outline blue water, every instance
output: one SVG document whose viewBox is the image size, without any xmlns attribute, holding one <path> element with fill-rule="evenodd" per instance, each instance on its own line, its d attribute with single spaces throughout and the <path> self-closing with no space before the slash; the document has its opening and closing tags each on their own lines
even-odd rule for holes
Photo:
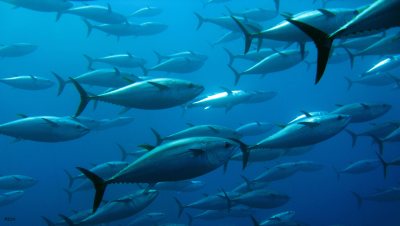
<svg viewBox="0 0 400 226">
<path fill-rule="evenodd" d="M 60 143 L 45 143 L 26 141 L 10 144 L 13 138 L 0 135 L 0 175 L 26 175 L 39 180 L 38 184 L 25 190 L 25 196 L 11 205 L 0 207 L 0 225 L 47 225 L 39 216 L 44 216 L 55 222 L 60 220 L 57 214 L 71 215 L 70 209 L 79 211 L 91 208 L 93 203 L 94 190 L 75 193 L 70 204 L 62 188 L 68 188 L 68 179 L 62 169 L 65 169 L 73 175 L 80 173 L 74 167 L 91 168 L 90 164 L 99 164 L 109 161 L 119 161 L 122 155 L 115 143 L 119 143 L 129 151 L 138 150 L 136 146 L 144 143 L 155 144 L 155 139 L 148 127 L 155 128 L 163 137 L 187 128 L 186 121 L 195 125 L 216 124 L 232 128 L 240 127 L 238 123 L 249 123 L 255 120 L 274 123 L 287 123 L 299 115 L 301 110 L 310 111 L 331 111 L 336 109 L 335 104 L 347 104 L 364 101 L 379 101 L 394 105 L 391 111 L 373 122 L 399 119 L 398 91 L 390 91 L 391 87 L 372 87 L 356 84 L 347 92 L 347 83 L 343 76 L 354 78 L 378 62 L 376 56 L 355 59 L 355 68 L 351 69 L 349 61 L 327 67 L 324 77 L 318 85 L 314 85 L 315 65 L 307 72 L 307 65 L 303 63 L 282 72 L 267 74 L 263 80 L 259 80 L 259 76 L 243 75 L 238 85 L 234 87 L 234 75 L 226 65 L 229 61 L 228 54 L 220 47 L 225 46 L 235 54 L 242 53 L 244 49 L 244 40 L 240 39 L 224 45 L 216 45 L 213 50 L 206 41 L 214 42 L 227 32 L 212 24 L 206 23 L 196 32 L 198 21 L 193 12 L 197 12 L 206 17 L 218 17 L 227 12 L 223 4 L 210 4 L 204 10 L 200 1 L 168 0 L 127 1 L 117 0 L 110 2 L 114 11 L 127 15 L 143 7 L 152 6 L 164 8 L 164 13 L 151 18 L 129 19 L 139 23 L 150 21 L 168 24 L 169 28 L 161 34 L 136 38 L 122 36 L 118 43 L 115 36 L 107 36 L 101 31 L 93 30 L 90 37 L 86 38 L 87 27 L 78 16 L 64 14 L 59 21 L 55 22 L 56 13 L 42 13 L 21 8 L 12 10 L 10 4 L 0 2 L 0 43 L 4 44 L 24 42 L 35 44 L 40 47 L 31 54 L 17 58 L 6 58 L 0 61 L 0 77 L 11 77 L 13 73 L 45 77 L 56 82 L 50 71 L 54 71 L 64 78 L 77 76 L 86 72 L 87 61 L 81 54 L 102 58 L 110 53 L 121 54 L 127 51 L 148 61 L 146 67 L 157 65 L 157 57 L 151 50 L 164 54 L 190 50 L 206 54 L 209 58 L 201 69 L 189 74 L 171 74 L 167 77 L 179 78 L 203 84 L 208 92 L 218 92 L 222 86 L 234 89 L 275 91 L 279 94 L 268 102 L 257 104 L 236 106 L 225 115 L 225 109 L 189 109 L 182 120 L 180 107 L 156 111 L 133 109 L 124 114 L 136 119 L 128 126 L 92 133 L 76 140 Z M 274 214 L 290 210 L 296 212 L 295 220 L 318 226 L 338 224 L 349 225 L 400 225 L 398 214 L 399 202 L 380 203 L 368 201 L 363 202 L 361 210 L 357 209 L 357 200 L 350 191 L 354 191 L 364 197 L 375 192 L 375 188 L 384 188 L 398 186 L 400 168 L 389 165 L 387 179 L 383 179 L 382 167 L 369 173 L 353 176 L 342 173 L 340 182 L 331 166 L 341 170 L 356 161 L 376 157 L 377 146 L 371 146 L 371 138 L 360 137 L 355 147 L 351 149 L 351 137 L 344 132 L 317 145 L 315 149 L 304 155 L 277 159 L 281 163 L 303 160 L 315 161 L 326 166 L 323 170 L 310 173 L 300 172 L 287 179 L 271 183 L 267 189 L 282 191 L 292 197 L 283 207 L 267 210 L 259 209 L 255 217 L 259 222 Z M 19 119 L 15 112 L 31 116 L 48 115 L 62 116 L 75 114 L 79 101 L 79 94 L 73 86 L 67 85 L 61 96 L 57 97 L 58 84 L 46 90 L 34 91 L 12 89 L 0 83 L 0 124 Z M 264 168 L 277 165 L 276 161 L 253 164 L 242 172 L 240 162 L 230 162 L 227 173 L 222 176 L 222 168 L 195 179 L 207 182 L 205 189 L 191 193 L 161 192 L 153 203 L 140 213 L 162 212 L 168 215 L 164 222 L 188 222 L 186 215 L 177 220 L 178 207 L 172 197 L 178 197 L 184 205 L 202 198 L 202 193 L 213 194 L 219 189 L 232 190 L 242 181 L 240 174 L 252 179 L 264 172 Z M 115 118 L 122 107 L 101 102 L 93 113 L 91 102 L 82 115 L 96 119 Z M 321 1 L 313 4 L 311 0 L 281 0 L 281 10 L 295 13 L 321 7 Z M 254 1 L 234 0 L 225 4 L 235 11 L 258 7 L 274 9 L 273 1 L 252 0 Z M 227 218 L 223 220 L 207 222 L 196 219 L 192 225 L 252 225 L 250 218 Z M 137 187 L 125 184 L 108 186 L 104 199 L 111 200 Z M 385 143 L 383 158 L 388 161 L 398 157 L 399 143 Z M 353 1 L 335 1 L 328 3 L 328 7 L 356 7 L 374 2 L 369 0 Z M 351 124 L 346 128 L 359 133 L 372 126 L 367 123 Z M 233 66 L 241 71 L 250 67 L 252 62 L 236 59 Z M 307 60 L 312 61 L 316 59 L 316 50 L 313 43 L 307 43 L 306 48 L 311 51 Z M 280 16 L 272 20 L 261 23 L 266 29 L 284 19 Z M 267 136 L 242 138 L 245 143 L 254 144 Z M 110 223 L 109 225 L 128 225 L 134 217 Z M 166 76 L 164 72 L 150 72 L 149 76 L 158 77 Z M 203 211 L 189 209 L 184 211 L 196 216 Z M 94 63 L 94 68 L 110 68 L 106 64 Z M 104 88 L 92 87 L 90 92 L 101 93 Z M 141 69 L 122 69 L 141 75 Z M 12 222 L 2 221 L 6 216 L 17 219 Z M 108 1 L 97 1 L 91 3 L 105 6 Z M 390 29 L 387 34 L 396 33 L 399 29 Z M 134 157 L 128 157 L 126 161 L 133 161 Z M 269 135 L 279 130 L 277 126 Z M 394 74 L 400 76 L 398 69 Z"/>
</svg>

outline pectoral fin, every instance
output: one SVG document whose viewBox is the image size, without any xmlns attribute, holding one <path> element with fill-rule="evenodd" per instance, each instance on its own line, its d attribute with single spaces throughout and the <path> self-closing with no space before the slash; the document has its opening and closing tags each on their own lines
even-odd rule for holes
<svg viewBox="0 0 400 226">
<path fill-rule="evenodd" d="M 310 127 L 313 128 L 319 125 L 319 123 L 317 122 L 300 122 L 297 124 L 302 124 Z"/>
<path fill-rule="evenodd" d="M 159 88 L 160 92 L 162 90 L 166 90 L 171 88 L 168 86 L 153 82 L 151 82 L 149 81 L 148 83 L 158 88 Z"/>
</svg>

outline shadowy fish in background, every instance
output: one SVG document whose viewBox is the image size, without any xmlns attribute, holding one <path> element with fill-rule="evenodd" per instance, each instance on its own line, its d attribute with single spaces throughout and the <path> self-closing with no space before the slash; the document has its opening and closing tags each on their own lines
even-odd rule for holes
<svg viewBox="0 0 400 226">
<path fill-rule="evenodd" d="M 134 56 L 128 52 L 126 53 L 128 54 L 123 54 L 113 55 L 105 57 L 93 59 L 87 55 L 83 54 L 83 55 L 88 61 L 88 68 L 89 70 L 92 66 L 93 62 L 100 62 L 105 63 L 116 66 L 130 68 L 140 67 L 140 65 L 144 65 L 148 62 L 142 58 L 135 56 Z"/>
<path fill-rule="evenodd" d="M 358 161 L 354 163 L 351 162 L 351 165 L 340 171 L 337 171 L 336 168 L 333 167 L 333 168 L 337 174 L 338 178 L 339 181 L 340 179 L 340 175 L 341 173 L 352 174 L 357 174 L 366 173 L 376 169 L 381 166 L 381 162 L 379 160 L 375 159 L 366 159 L 368 160 L 364 160 Z"/>
<path fill-rule="evenodd" d="M 0 206 L 3 206 L 8 205 L 16 201 L 21 198 L 24 194 L 26 192 L 22 191 L 11 191 L 6 193 L 0 194 Z"/>
<path fill-rule="evenodd" d="M 380 117 L 387 113 L 392 107 L 393 106 L 385 103 L 377 102 L 357 102 L 359 103 L 355 103 L 346 105 L 336 105 L 340 107 L 339 108 L 329 113 L 330 114 L 342 114 L 349 115 L 351 118 L 351 123 L 359 123 L 369 121 Z"/>
<path fill-rule="evenodd" d="M 127 17 L 127 18 L 132 17 L 150 17 L 155 16 L 163 12 L 163 9 L 158 7 L 148 7 L 140 9 L 133 13 L 128 16 Z"/>
<path fill-rule="evenodd" d="M 51 1 L 45 0 L 1 0 L 1 1 L 9 3 L 15 5 L 13 8 L 15 9 L 20 7 L 29 9 L 42 12 L 57 12 L 59 11 L 66 10 L 72 7 L 74 5 L 70 2 L 65 0 L 49 0 Z M 93 0 L 88 0 L 91 1 Z"/>
<path fill-rule="evenodd" d="M 128 226 L 140 226 L 149 225 L 153 225 L 163 220 L 167 217 L 167 215 L 163 213 L 149 213 L 136 217 L 136 219 L 131 222 Z"/>
<path fill-rule="evenodd" d="M 263 134 L 268 132 L 274 128 L 274 124 L 269 123 L 265 122 L 260 122 L 256 121 L 256 122 L 246 124 L 236 129 L 236 132 L 242 134 L 244 135 L 242 136 L 255 136 Z"/>
<path fill-rule="evenodd" d="M 39 46 L 27 43 L 16 43 L 14 44 L 4 45 L 0 44 L 0 60 L 6 57 L 17 57 L 25 55 L 30 53 L 36 50 L 38 47 Z"/>
<path fill-rule="evenodd" d="M 39 182 L 38 181 L 30 177 L 21 175 L 12 175 L 4 176 L 0 175 L 0 189 L 5 190 L 16 190 L 25 189 L 33 186 L 37 184 Z"/>
<path fill-rule="evenodd" d="M 48 79 L 41 77 L 37 77 L 30 75 L 15 75 L 15 77 L 7 78 L 0 79 L 0 83 L 3 83 L 11 86 L 15 88 L 29 90 L 40 90 L 49 88 L 53 86 L 55 82 L 53 82 Z"/>
</svg>

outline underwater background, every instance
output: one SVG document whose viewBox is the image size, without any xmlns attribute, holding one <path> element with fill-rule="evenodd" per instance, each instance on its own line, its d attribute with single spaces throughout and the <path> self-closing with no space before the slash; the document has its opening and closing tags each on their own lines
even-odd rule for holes
<svg viewBox="0 0 400 226">
<path fill-rule="evenodd" d="M 354 78 L 380 61 L 375 56 L 357 57 L 351 70 L 349 60 L 339 64 L 328 64 L 324 77 L 318 85 L 314 85 L 316 65 L 312 65 L 308 72 L 306 63 L 301 63 L 287 70 L 268 74 L 261 81 L 258 75 L 243 75 L 238 85 L 234 87 L 234 75 L 228 67 L 229 57 L 222 47 L 226 47 L 235 54 L 244 53 L 244 38 L 211 48 L 207 41 L 214 42 L 227 32 L 214 24 L 206 23 L 197 31 L 198 20 L 192 12 L 196 12 L 205 17 L 218 17 L 228 13 L 224 5 L 235 11 L 242 11 L 246 8 L 262 7 L 273 10 L 275 6 L 274 1 L 258 0 L 249 1 L 235 0 L 220 4 L 211 4 L 204 9 L 199 0 L 133 1 L 116 0 L 88 2 L 92 4 L 105 6 L 110 2 L 113 10 L 127 15 L 143 7 L 152 6 L 163 8 L 162 14 L 148 18 L 129 18 L 130 22 L 141 23 L 150 21 L 166 23 L 169 27 L 163 32 L 154 36 L 124 37 L 107 36 L 96 29 L 86 39 L 87 27 L 78 16 L 65 14 L 55 23 L 56 13 L 43 13 L 22 8 L 12 9 L 12 5 L 0 1 L 0 43 L 30 43 L 40 46 L 33 53 L 17 58 L 5 58 L 0 61 L 0 78 L 25 74 L 44 77 L 56 82 L 50 70 L 64 78 L 77 76 L 86 72 L 87 61 L 82 54 L 96 58 L 114 54 L 129 52 L 146 60 L 146 68 L 158 64 L 154 50 L 164 55 L 190 50 L 202 53 L 209 57 L 202 68 L 192 73 L 182 74 L 172 73 L 165 77 L 180 78 L 204 85 L 206 92 L 221 92 L 221 86 L 234 90 L 261 91 L 276 91 L 278 95 L 267 102 L 234 106 L 226 115 L 224 109 L 212 108 L 205 110 L 198 108 L 188 109 L 181 119 L 182 108 L 178 107 L 162 110 L 149 110 L 131 109 L 122 116 L 134 117 L 134 121 L 126 126 L 97 132 L 93 131 L 80 139 L 59 143 L 46 143 L 30 141 L 11 142 L 13 138 L 0 135 L 0 175 L 25 175 L 35 178 L 40 183 L 25 190 L 25 195 L 19 200 L 9 205 L 0 207 L 0 225 L 47 225 L 39 216 L 44 216 L 57 223 L 60 219 L 57 214 L 71 215 L 70 209 L 79 211 L 91 208 L 93 203 L 94 190 L 74 193 L 71 204 L 62 188 L 68 188 L 68 179 L 63 168 L 74 176 L 80 173 L 75 167 L 91 168 L 90 164 L 121 160 L 121 153 L 116 144 L 120 144 L 128 151 L 139 150 L 137 144 L 155 144 L 155 139 L 149 127 L 155 128 L 163 137 L 187 128 L 186 122 L 196 125 L 208 124 L 225 126 L 234 129 L 245 123 L 257 121 L 285 124 L 301 114 L 300 110 L 309 111 L 332 111 L 337 108 L 334 104 L 347 104 L 365 101 L 377 101 L 390 104 L 394 107 L 385 115 L 370 122 L 381 122 L 400 119 L 399 90 L 391 91 L 392 86 L 376 87 L 356 84 L 347 92 L 348 84 L 343 76 Z M 266 189 L 282 191 L 292 197 L 287 204 L 275 209 L 258 209 L 254 216 L 259 222 L 274 214 L 289 210 L 296 212 L 295 220 L 312 225 L 400 225 L 398 212 L 400 205 L 399 201 L 382 203 L 363 201 L 360 211 L 353 191 L 364 197 L 380 189 L 399 186 L 400 168 L 389 166 L 387 178 L 383 179 L 383 167 L 365 174 L 353 175 L 342 174 L 339 182 L 332 166 L 339 170 L 347 167 L 349 163 L 365 159 L 377 159 L 378 145 L 371 146 L 371 137 L 359 137 L 356 146 L 352 148 L 352 139 L 345 131 L 317 145 L 312 151 L 300 156 L 278 158 L 278 162 L 283 163 L 301 160 L 314 161 L 325 166 L 322 170 L 310 173 L 300 172 L 288 179 L 272 182 Z M 0 84 L 0 124 L 19 119 L 16 113 L 32 116 L 48 115 L 61 116 L 74 115 L 81 99 L 73 85 L 67 85 L 62 95 L 57 97 L 58 83 L 49 89 L 34 91 L 12 89 L 4 84 Z M 161 192 L 155 201 L 137 215 L 153 212 L 167 213 L 164 223 L 173 222 L 188 223 L 186 215 L 177 219 L 178 207 L 172 197 L 176 197 L 185 205 L 202 198 L 202 194 L 213 194 L 222 188 L 226 191 L 232 190 L 243 181 L 240 174 L 252 179 L 265 171 L 264 167 L 272 167 L 279 164 L 275 161 L 251 164 L 242 172 L 242 163 L 231 161 L 224 176 L 222 168 L 194 179 L 206 182 L 206 187 L 199 191 L 189 193 Z M 89 103 L 82 115 L 98 120 L 117 117 L 123 107 L 101 102 L 95 111 L 91 110 L 93 103 Z M 321 0 L 312 5 L 312 0 L 281 0 L 280 10 L 294 13 L 320 8 Z M 195 220 L 192 225 L 252 225 L 250 218 L 226 218 L 214 221 Z M 138 187 L 134 185 L 113 185 L 108 186 L 104 199 L 111 200 Z M 330 1 L 326 8 L 354 8 L 374 2 L 369 0 Z M 385 143 L 383 158 L 388 161 L 399 156 L 399 143 Z M 247 144 L 253 144 L 281 129 L 276 126 L 269 134 L 241 139 Z M 372 126 L 368 122 L 348 125 L 347 129 L 358 133 Z M 235 59 L 234 67 L 241 72 L 253 65 L 250 61 Z M 305 45 L 310 52 L 306 60 L 315 62 L 317 55 L 315 45 L 310 42 Z M 282 21 L 285 17 L 279 16 L 272 20 L 260 23 L 265 29 Z M 128 225 L 135 217 L 109 223 L 109 225 Z M 142 76 L 141 68 L 124 68 L 123 70 Z M 149 72 L 150 77 L 164 77 L 166 72 Z M 92 66 L 97 69 L 112 67 L 97 62 Z M 105 88 L 93 87 L 89 92 L 102 93 Z M 186 209 L 191 215 L 200 214 L 202 210 Z M 396 34 L 399 28 L 387 30 L 387 34 Z M 13 222 L 2 221 L 7 217 L 16 218 Z M 128 155 L 127 162 L 135 161 L 134 157 Z M 400 76 L 399 69 L 392 71 L 395 76 Z M 74 2 L 74 6 L 82 6 L 80 2 Z M 289 48 L 297 48 L 295 43 Z"/>
</svg>

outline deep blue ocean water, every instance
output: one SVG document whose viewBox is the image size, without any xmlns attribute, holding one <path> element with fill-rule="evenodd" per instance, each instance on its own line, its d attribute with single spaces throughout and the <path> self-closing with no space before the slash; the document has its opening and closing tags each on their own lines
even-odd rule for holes
<svg viewBox="0 0 400 226">
<path fill-rule="evenodd" d="M 207 92 L 219 92 L 221 86 L 233 89 L 275 91 L 279 94 L 270 101 L 258 104 L 236 106 L 225 115 L 225 109 L 188 109 L 184 117 L 180 118 L 182 109 L 178 107 L 158 111 L 132 109 L 123 115 L 136 119 L 127 126 L 91 133 L 78 139 L 60 143 L 44 143 L 29 141 L 10 143 L 14 138 L 0 136 L 0 175 L 26 175 L 39 180 L 38 184 L 25 190 L 25 196 L 11 205 L 0 207 L 0 225 L 47 225 L 39 216 L 44 216 L 55 222 L 59 221 L 57 214 L 71 215 L 70 209 L 79 211 L 91 208 L 93 203 L 94 190 L 75 193 L 70 204 L 62 188 L 68 188 L 68 179 L 62 169 L 68 170 L 73 176 L 79 173 L 74 167 L 91 168 L 90 164 L 99 164 L 109 161 L 119 161 L 122 155 L 115 143 L 119 143 L 129 151 L 139 150 L 138 145 L 146 143 L 155 144 L 155 139 L 149 127 L 156 129 L 163 137 L 187 128 L 186 122 L 197 125 L 206 124 L 215 124 L 233 128 L 239 127 L 239 123 L 249 123 L 255 120 L 273 123 L 287 123 L 305 111 L 331 111 L 337 108 L 334 104 L 346 104 L 365 101 L 379 101 L 393 105 L 391 111 L 372 122 L 380 122 L 399 119 L 399 91 L 390 91 L 391 87 L 372 87 L 356 84 L 347 92 L 347 84 L 343 75 L 356 79 L 356 74 L 362 73 L 378 62 L 377 56 L 369 56 L 364 59 L 356 58 L 354 68 L 350 69 L 350 61 L 328 65 L 324 76 L 318 85 L 314 85 L 316 65 L 308 71 L 304 62 L 290 69 L 276 73 L 267 74 L 261 81 L 258 76 L 244 75 L 235 88 L 233 72 L 225 65 L 230 61 L 222 46 L 236 54 L 243 53 L 245 40 L 241 39 L 211 48 L 207 41 L 214 42 L 228 31 L 207 22 L 196 32 L 198 21 L 193 12 L 197 12 L 205 17 L 218 17 L 228 13 L 224 7 L 226 3 L 234 12 L 248 8 L 263 7 L 269 9 L 275 9 L 273 1 L 252 0 L 254 1 L 235 0 L 222 4 L 210 4 L 204 10 L 200 1 L 170 0 L 124 1 L 109 1 L 113 10 L 127 15 L 143 7 L 152 6 L 163 8 L 163 14 L 149 18 L 130 18 L 132 22 L 161 22 L 169 25 L 168 29 L 154 36 L 122 37 L 118 43 L 116 36 L 107 36 L 102 32 L 96 30 L 86 39 L 87 26 L 77 16 L 65 14 L 55 23 L 56 13 L 44 13 L 21 8 L 11 9 L 12 5 L 0 2 L 0 43 L 5 44 L 26 42 L 38 45 L 38 49 L 32 53 L 18 58 L 6 58 L 0 61 L 0 78 L 11 77 L 13 73 L 44 77 L 56 82 L 50 71 L 54 71 L 64 78 L 77 76 L 86 72 L 87 61 L 81 54 L 86 54 L 95 58 L 106 56 L 110 53 L 122 54 L 128 51 L 147 60 L 146 68 L 157 64 L 157 58 L 152 49 L 164 55 L 180 51 L 190 50 L 206 54 L 209 58 L 200 70 L 187 74 L 171 74 L 167 77 L 186 79 L 204 85 Z M 296 212 L 295 220 L 315 226 L 340 224 L 351 226 L 362 225 L 400 225 L 398 214 L 400 202 L 389 202 L 381 203 L 364 201 L 360 210 L 357 209 L 357 200 L 350 191 L 354 191 L 364 197 L 373 193 L 378 189 L 398 186 L 400 168 L 389 165 L 387 179 L 383 178 L 382 167 L 369 173 L 353 176 L 342 173 L 340 182 L 331 166 L 341 170 L 356 161 L 371 158 L 376 159 L 377 146 L 371 146 L 371 138 L 360 137 L 355 147 L 351 149 L 351 137 L 344 131 L 336 136 L 317 145 L 313 151 L 300 156 L 279 158 L 280 163 L 302 160 L 314 161 L 326 165 L 323 170 L 310 173 L 300 172 L 289 178 L 271 183 L 267 188 L 284 192 L 292 199 L 281 207 L 267 210 L 257 209 L 256 219 L 261 221 L 276 213 L 290 210 Z M 0 83 L 0 124 L 19 119 L 16 112 L 31 116 L 48 115 L 63 116 L 75 114 L 79 101 L 79 94 L 71 84 L 67 85 L 61 96 L 57 97 L 58 84 L 46 90 L 32 91 L 13 89 Z M 186 215 L 177 219 L 178 207 L 172 197 L 177 197 L 185 205 L 202 198 L 202 193 L 213 194 L 223 187 L 227 192 L 235 188 L 243 175 L 251 179 L 256 177 L 265 171 L 264 167 L 272 167 L 278 164 L 275 160 L 264 163 L 255 163 L 242 171 L 240 162 L 230 162 L 227 173 L 223 176 L 221 168 L 195 179 L 207 182 L 207 186 L 199 191 L 191 193 L 161 192 L 153 203 L 139 213 L 162 212 L 168 215 L 164 222 L 188 222 Z M 101 102 L 93 113 L 91 102 L 82 115 L 96 119 L 115 118 L 122 107 Z M 281 11 L 296 13 L 321 7 L 321 0 L 313 5 L 311 0 L 281 0 Z M 250 218 L 227 218 L 216 221 L 195 220 L 192 225 L 252 225 Z M 133 185 L 120 184 L 108 186 L 104 199 L 111 200 L 137 187 Z M 340 7 L 350 8 L 373 3 L 370 0 L 328 2 L 328 8 Z M 383 158 L 388 161 L 399 156 L 399 143 L 385 143 Z M 242 138 L 245 143 L 252 144 L 279 130 L 277 127 L 266 135 Z M 367 123 L 350 124 L 347 128 L 360 133 L 371 126 Z M 233 66 L 241 71 L 250 67 L 252 62 L 236 59 Z M 316 60 L 316 50 L 313 43 L 307 43 L 306 47 L 310 52 L 307 61 Z M 260 23 L 266 28 L 272 26 L 285 18 L 279 16 L 272 20 Z M 134 218 L 130 217 L 108 225 L 128 225 Z M 150 77 L 165 77 L 165 72 L 149 72 Z M 196 216 L 203 211 L 189 209 L 184 211 Z M 107 64 L 94 63 L 95 68 L 111 68 Z M 92 87 L 90 92 L 101 93 L 104 88 Z M 123 68 L 141 76 L 142 70 Z M 107 1 L 97 1 L 89 3 L 106 6 Z M 6 217 L 16 218 L 13 222 L 2 221 Z M 399 29 L 390 29 L 387 34 L 397 33 Z M 126 161 L 134 161 L 134 157 L 128 157 Z M 400 77 L 399 70 L 392 73 Z M 74 6 L 82 6 L 78 1 Z"/>
</svg>

